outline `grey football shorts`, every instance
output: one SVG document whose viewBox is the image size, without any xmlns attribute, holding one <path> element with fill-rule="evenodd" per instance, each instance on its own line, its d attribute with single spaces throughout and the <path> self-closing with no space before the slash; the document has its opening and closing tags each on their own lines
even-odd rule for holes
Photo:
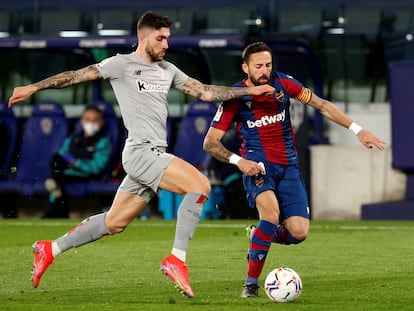
<svg viewBox="0 0 414 311">
<path fill-rule="evenodd" d="M 164 171 L 175 156 L 165 151 L 165 148 L 155 146 L 150 143 L 145 142 L 140 144 L 126 144 L 122 153 L 122 162 L 124 170 L 127 174 L 118 189 L 119 192 L 123 192 L 140 195 L 144 198 L 146 202 L 149 202 L 153 196 L 157 193 L 159 185 L 164 174 Z"/>
</svg>

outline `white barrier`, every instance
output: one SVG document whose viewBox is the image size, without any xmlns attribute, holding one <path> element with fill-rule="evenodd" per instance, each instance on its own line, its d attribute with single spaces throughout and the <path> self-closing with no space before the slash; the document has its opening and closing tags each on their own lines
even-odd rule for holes
<svg viewBox="0 0 414 311">
<path fill-rule="evenodd" d="M 347 113 L 354 121 L 376 134 L 387 142 L 387 147 L 385 151 L 371 150 L 364 148 L 350 131 L 336 125 L 329 124 L 329 138 L 332 145 L 318 145 L 310 147 L 311 167 L 311 206 L 313 219 L 324 220 L 355 220 L 360 218 L 362 204 L 402 199 L 405 194 L 405 187 L 406 177 L 402 172 L 392 169 L 391 132 L 389 108 L 389 104 L 378 104 L 370 106 L 354 105 L 354 109 Z"/>
</svg>

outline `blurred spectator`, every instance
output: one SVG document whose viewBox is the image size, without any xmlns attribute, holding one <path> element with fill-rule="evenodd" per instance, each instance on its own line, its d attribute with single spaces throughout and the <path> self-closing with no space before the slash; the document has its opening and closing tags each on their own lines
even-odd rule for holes
<svg viewBox="0 0 414 311">
<path fill-rule="evenodd" d="M 105 136 L 104 127 L 104 120 L 101 110 L 95 106 L 87 106 L 84 111 L 80 120 L 81 130 L 74 133 L 66 139 L 58 152 L 51 157 L 48 177 L 45 181 L 45 187 L 49 194 L 48 202 L 43 217 L 46 218 L 67 218 L 69 215 L 69 210 L 67 202 L 67 196 L 64 191 L 64 185 L 68 182 L 83 182 L 99 178 L 108 163 L 110 156 L 112 147 L 109 137 Z"/>
</svg>

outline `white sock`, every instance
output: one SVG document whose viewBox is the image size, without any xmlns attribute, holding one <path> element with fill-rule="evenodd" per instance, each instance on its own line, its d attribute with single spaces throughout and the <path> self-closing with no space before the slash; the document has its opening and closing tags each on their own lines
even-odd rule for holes
<svg viewBox="0 0 414 311">
<path fill-rule="evenodd" d="M 56 241 L 52 241 L 51 247 L 52 249 L 52 254 L 54 258 L 61 254 L 62 252 L 58 245 L 57 245 Z"/>
<path fill-rule="evenodd" d="M 176 257 L 182 261 L 185 262 L 186 260 L 186 251 L 177 249 L 175 248 L 173 248 L 171 253 Z"/>
</svg>

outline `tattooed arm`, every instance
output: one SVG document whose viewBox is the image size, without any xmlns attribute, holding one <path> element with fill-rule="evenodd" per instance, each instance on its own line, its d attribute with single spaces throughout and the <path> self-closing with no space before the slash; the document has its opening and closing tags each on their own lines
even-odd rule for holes
<svg viewBox="0 0 414 311">
<path fill-rule="evenodd" d="M 229 159 L 230 157 L 233 153 L 229 150 L 225 148 L 221 141 L 221 140 L 225 133 L 224 131 L 211 127 L 210 127 L 204 139 L 203 145 L 203 149 L 210 154 L 220 161 L 229 163 Z"/>
<path fill-rule="evenodd" d="M 209 85 L 203 84 L 199 81 L 193 78 L 189 78 L 186 83 L 182 86 L 180 90 L 184 93 L 194 97 L 205 101 L 214 102 L 219 102 L 228 100 L 234 98 L 240 97 L 246 95 L 270 95 L 274 93 L 274 88 L 269 85 L 262 85 L 254 87 L 230 87 L 214 85 Z"/>
<path fill-rule="evenodd" d="M 64 88 L 76 84 L 88 81 L 96 80 L 102 78 L 102 77 L 95 64 L 73 71 L 69 71 L 63 72 L 45 79 L 36 83 L 25 86 L 18 87 L 14 88 L 13 93 L 9 100 L 9 107 L 16 103 L 21 102 L 27 99 L 32 95 L 37 92 L 44 89 L 55 89 Z"/>
<path fill-rule="evenodd" d="M 224 131 L 217 129 L 213 127 L 210 127 L 205 137 L 203 144 L 203 149 L 210 154 L 220 161 L 230 163 L 230 157 L 235 154 L 229 150 L 222 144 L 221 140 L 225 133 Z M 249 176 L 253 176 L 260 173 L 264 174 L 265 173 L 264 169 L 257 162 L 241 158 L 239 159 L 235 165 L 238 167 L 241 172 Z"/>
</svg>

